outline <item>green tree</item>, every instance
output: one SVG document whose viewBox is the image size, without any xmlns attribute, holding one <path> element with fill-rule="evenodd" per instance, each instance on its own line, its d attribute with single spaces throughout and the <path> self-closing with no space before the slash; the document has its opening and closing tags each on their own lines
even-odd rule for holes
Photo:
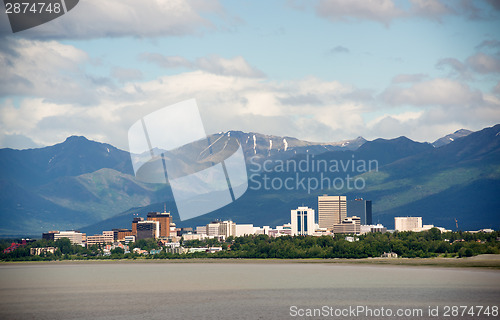
<svg viewBox="0 0 500 320">
<path fill-rule="evenodd" d="M 123 255 L 124 253 L 124 249 L 119 247 L 117 247 L 113 249 L 109 252 L 112 254 L 121 254 Z"/>
<path fill-rule="evenodd" d="M 69 254 L 73 253 L 73 250 L 71 242 L 68 238 L 61 238 L 55 241 L 55 246 L 59 249 L 62 254 Z"/>
</svg>

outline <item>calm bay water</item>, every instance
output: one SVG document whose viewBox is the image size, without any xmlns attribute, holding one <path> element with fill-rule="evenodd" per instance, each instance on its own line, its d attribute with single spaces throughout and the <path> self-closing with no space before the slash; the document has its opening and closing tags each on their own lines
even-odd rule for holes
<svg viewBox="0 0 500 320">
<path fill-rule="evenodd" d="M 13 264 L 0 265 L 0 319 L 248 319 L 278 319 L 301 318 L 290 316 L 291 305 L 299 309 L 330 307 L 340 309 L 360 306 L 375 309 L 422 309 L 423 317 L 409 317 L 405 319 L 453 319 L 457 317 L 443 317 L 444 306 L 500 306 L 500 272 L 493 270 L 463 269 L 313 263 L 182 263 L 87 262 L 83 263 Z M 428 306 L 440 308 L 440 317 L 428 317 Z M 500 316 L 464 317 L 459 319 L 500 319 Z M 352 314 L 338 317 L 315 317 L 327 319 L 355 319 Z"/>
</svg>

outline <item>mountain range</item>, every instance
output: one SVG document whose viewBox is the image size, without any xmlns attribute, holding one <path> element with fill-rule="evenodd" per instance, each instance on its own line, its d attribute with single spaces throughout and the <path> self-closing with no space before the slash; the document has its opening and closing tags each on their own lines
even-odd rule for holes
<svg viewBox="0 0 500 320">
<path fill-rule="evenodd" d="M 144 183 L 135 178 L 129 153 L 109 145 L 74 136 L 61 143 L 44 148 L 20 150 L 0 148 L 0 215 L 2 219 L 0 235 L 38 235 L 49 230 L 77 229 L 91 234 L 114 228 L 129 228 L 133 216 L 145 216 L 148 211 L 160 211 L 166 205 L 178 226 L 194 226 L 204 224 L 214 219 L 231 219 L 235 222 L 274 226 L 289 222 L 290 210 L 300 205 L 307 205 L 317 210 L 317 196 L 321 194 L 344 194 L 350 199 L 361 197 L 373 201 L 373 220 L 392 228 L 394 216 L 422 216 L 425 224 L 433 224 L 455 230 L 457 220 L 460 229 L 500 228 L 500 124 L 475 132 L 460 130 L 430 143 L 419 143 L 404 137 L 367 141 L 361 138 L 330 143 L 315 143 L 292 138 L 234 131 L 217 133 L 208 138 L 212 141 L 225 137 L 236 138 L 242 146 L 250 175 L 249 188 L 241 198 L 225 207 L 193 219 L 180 221 L 169 184 Z M 327 176 L 331 182 L 350 179 L 364 182 L 363 188 L 354 189 L 332 186 L 310 190 L 278 188 L 266 190 L 262 187 L 264 179 L 282 181 L 287 178 L 297 178 L 299 173 L 303 179 L 319 180 Z M 300 161 L 304 164 L 333 163 L 350 164 L 338 172 L 321 170 L 301 172 L 280 169 L 280 164 Z M 376 161 L 376 168 L 360 170 L 349 163 Z M 255 172 L 254 168 L 266 162 L 273 170 Z"/>
</svg>

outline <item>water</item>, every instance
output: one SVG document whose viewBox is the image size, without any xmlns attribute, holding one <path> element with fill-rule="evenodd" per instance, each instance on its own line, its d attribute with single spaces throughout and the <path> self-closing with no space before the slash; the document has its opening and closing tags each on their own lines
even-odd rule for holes
<svg viewBox="0 0 500 320">
<path fill-rule="evenodd" d="M 500 306 L 500 272 L 493 270 L 361 265 L 322 263 L 236 263 L 98 262 L 76 263 L 10 264 L 0 265 L 0 319 L 245 319 L 278 319 L 301 318 L 290 316 L 291 308 L 319 309 L 323 306 L 341 310 L 347 308 L 368 307 L 372 309 L 389 308 L 394 312 L 398 309 L 422 309 L 422 317 L 410 317 L 406 319 L 428 319 L 428 307 L 439 307 L 440 316 L 432 319 L 451 319 L 455 317 L 442 317 L 445 306 Z M 318 317 L 334 319 L 354 319 L 353 314 L 339 317 Z M 500 317 L 484 316 L 486 320 Z M 473 319 L 465 316 L 459 319 Z"/>
</svg>

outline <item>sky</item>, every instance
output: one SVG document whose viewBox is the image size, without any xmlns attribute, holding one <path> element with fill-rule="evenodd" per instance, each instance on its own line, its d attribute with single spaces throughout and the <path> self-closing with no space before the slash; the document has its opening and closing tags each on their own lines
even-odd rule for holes
<svg viewBox="0 0 500 320">
<path fill-rule="evenodd" d="M 193 98 L 197 101 L 207 134 L 232 130 L 293 137 L 314 142 L 333 142 L 362 136 L 368 140 L 404 136 L 417 141 L 432 141 L 462 128 L 477 130 L 500 123 L 500 1 L 392 0 L 241 1 L 227 0 L 82 0 L 76 7 L 61 17 L 29 30 L 13 33 L 4 10 L 0 14 L 0 146 L 20 149 L 46 146 L 61 142 L 71 135 L 80 135 L 127 150 L 127 132 L 131 125 L 142 117 L 163 107 Z"/>
</svg>

